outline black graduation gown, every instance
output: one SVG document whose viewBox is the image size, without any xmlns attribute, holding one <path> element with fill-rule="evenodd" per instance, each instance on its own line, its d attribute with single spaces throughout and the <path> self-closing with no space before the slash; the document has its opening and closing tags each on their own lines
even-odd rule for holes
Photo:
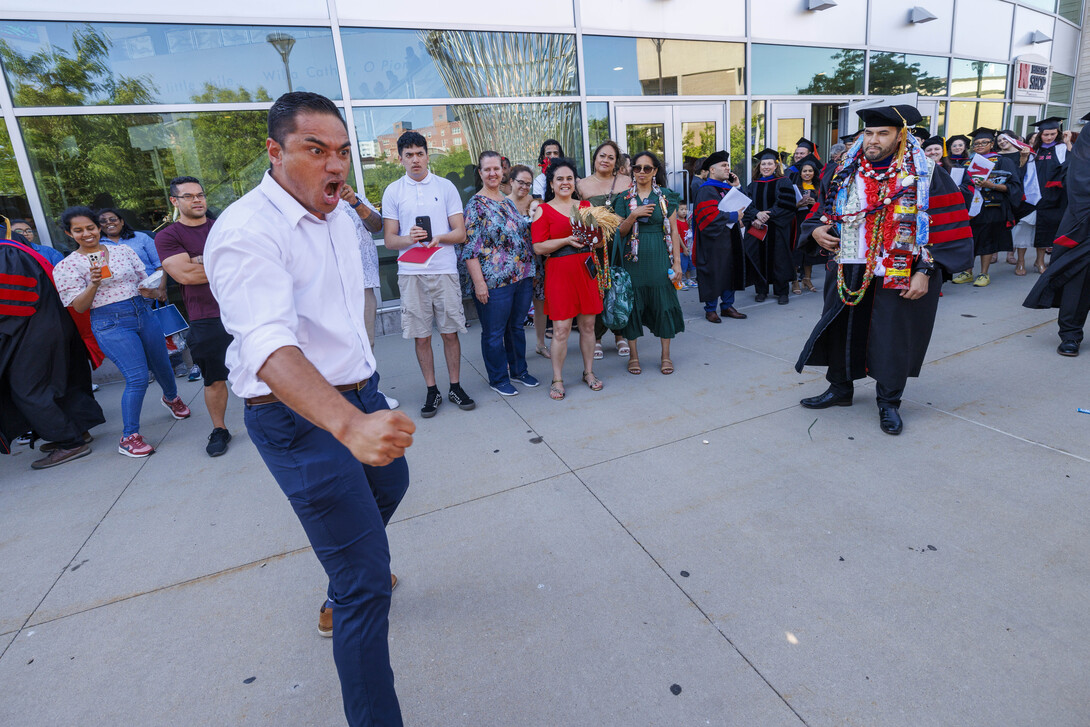
<svg viewBox="0 0 1090 727">
<path fill-rule="evenodd" d="M 989 176 L 989 181 L 1007 186 L 1006 192 L 981 189 L 981 193 L 984 199 L 984 204 L 978 214 L 972 217 L 971 225 L 975 243 L 975 255 L 980 256 L 993 254 L 997 252 L 1014 250 L 1011 229 L 1016 221 L 1015 209 L 1023 200 L 1023 182 L 1017 164 L 1002 155 L 997 154 L 994 167 Z M 967 173 L 963 178 L 960 186 L 967 208 L 971 206 L 973 195 L 971 179 Z M 972 264 L 965 269 L 972 270 Z"/>
<path fill-rule="evenodd" d="M 1067 208 L 1067 194 L 1065 188 L 1067 169 L 1066 156 L 1064 163 L 1060 163 L 1056 149 L 1064 142 L 1059 142 L 1050 149 L 1040 148 L 1037 152 L 1036 166 L 1041 195 L 1041 200 L 1036 204 L 1037 213 L 1034 244 L 1035 248 L 1051 247 L 1057 235 L 1057 230 Z"/>
<path fill-rule="evenodd" d="M 774 295 L 787 295 L 789 283 L 795 279 L 792 251 L 793 229 L 796 208 L 794 187 L 789 178 L 779 177 L 766 180 L 754 180 L 747 188 L 746 194 L 754 201 L 744 212 L 743 221 L 747 228 L 747 246 L 752 245 L 757 251 L 758 270 L 761 276 L 755 281 L 755 289 L 758 293 L 767 292 L 769 283 L 773 285 Z M 758 212 L 770 211 L 765 239 L 759 240 L 752 235 L 750 228 Z"/>
<path fill-rule="evenodd" d="M 694 239 L 693 263 L 697 271 L 698 294 L 701 302 L 711 302 L 717 300 L 723 292 L 743 290 L 757 275 L 755 249 L 744 249 L 739 222 L 728 228 L 727 216 L 719 212 L 718 205 L 728 190 L 705 182 L 697 191 L 692 224 Z"/>
<path fill-rule="evenodd" d="M 29 431 L 48 441 L 75 442 L 91 428 L 106 421 L 92 393 L 88 352 L 69 313 L 63 305 L 47 270 L 30 249 L 16 243 L 0 242 L 0 282 L 6 284 L 0 290 L 0 452 L 10 453 L 10 440 Z"/>
<path fill-rule="evenodd" d="M 942 280 L 971 267 L 973 260 L 973 241 L 963 197 L 946 170 L 936 166 L 930 186 L 930 251 L 938 271 L 932 276 L 927 295 L 912 302 L 900 297 L 900 290 L 882 289 L 882 278 L 871 279 L 870 292 L 860 304 L 850 308 L 843 303 L 837 289 L 837 263 L 831 259 L 827 266 L 823 311 L 795 366 L 800 373 L 805 365 L 836 367 L 846 373 L 849 381 L 869 376 L 896 388 L 907 378 L 919 375 L 933 328 Z M 803 234 L 808 236 L 822 224 L 820 217 L 826 201 L 836 195 L 831 178 L 825 178 L 822 183 L 815 212 L 804 223 Z M 845 279 L 850 289 L 857 290 L 861 284 L 865 266 L 860 264 L 845 265 Z M 854 176 L 848 176 L 848 183 L 854 183 Z"/>
</svg>

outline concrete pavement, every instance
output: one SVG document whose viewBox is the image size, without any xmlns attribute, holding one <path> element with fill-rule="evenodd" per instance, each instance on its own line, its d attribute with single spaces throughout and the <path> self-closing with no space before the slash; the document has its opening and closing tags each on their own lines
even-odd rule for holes
<svg viewBox="0 0 1090 727">
<path fill-rule="evenodd" d="M 878 430 L 872 383 L 858 387 L 855 406 L 813 413 L 796 402 L 825 388 L 820 370 L 795 374 L 792 365 L 820 310 L 820 295 L 793 296 L 787 308 L 739 296 L 749 320 L 705 323 L 694 291 L 682 293 L 688 328 L 673 344 L 674 376 L 659 375 L 657 341 L 641 339 L 642 376 L 630 376 L 607 340 L 598 394 L 581 385 L 574 341 L 566 367 L 568 398 L 560 403 L 548 399 L 549 363 L 531 353 L 530 368 L 544 386 L 504 399 L 486 388 L 476 326 L 463 339 L 463 385 L 479 404 L 471 413 L 445 403 L 431 421 L 417 417 L 424 392 L 410 342 L 387 336 L 376 343 L 383 387 L 419 424 L 409 459 L 413 485 L 389 528 L 394 570 L 402 581 L 392 600 L 390 645 L 403 712 L 408 725 L 1080 725 L 1090 720 L 1090 645 L 1081 637 L 1090 589 L 1086 513 L 1090 511 L 1090 417 L 1075 410 L 1090 407 L 1090 354 L 1073 360 L 1056 355 L 1055 314 L 1019 307 L 1035 276 L 1017 278 L 1000 262 L 987 289 L 947 285 L 924 373 L 906 390 L 904 435 L 893 439 Z M 30 471 L 30 450 L 0 460 L 0 725 L 328 725 L 345 723 L 329 641 L 315 632 L 326 581 L 294 515 L 246 436 L 238 400 L 230 404 L 231 449 L 216 460 L 202 452 L 210 428 L 199 384 L 179 383 L 194 417 L 175 423 L 149 388 L 141 430 L 160 450 L 143 461 L 117 455 L 121 384 L 98 392 L 109 422 L 98 428 L 92 456 L 45 472 Z"/>
</svg>

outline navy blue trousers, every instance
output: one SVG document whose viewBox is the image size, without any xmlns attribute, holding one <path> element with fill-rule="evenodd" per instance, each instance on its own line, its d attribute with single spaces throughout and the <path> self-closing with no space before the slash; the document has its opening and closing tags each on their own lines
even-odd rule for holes
<svg viewBox="0 0 1090 727">
<path fill-rule="evenodd" d="M 391 592 L 389 548 L 385 528 L 408 488 L 408 465 L 403 457 L 381 468 L 362 464 L 330 433 L 315 426 L 280 402 L 246 407 L 245 422 L 252 441 L 294 509 L 329 579 L 328 596 L 333 602 L 333 654 L 341 685 L 345 714 L 351 727 L 402 725 L 388 648 L 388 622 Z M 344 392 L 345 398 L 366 414 L 389 408 L 378 388 L 377 373 L 361 391 Z"/>
</svg>

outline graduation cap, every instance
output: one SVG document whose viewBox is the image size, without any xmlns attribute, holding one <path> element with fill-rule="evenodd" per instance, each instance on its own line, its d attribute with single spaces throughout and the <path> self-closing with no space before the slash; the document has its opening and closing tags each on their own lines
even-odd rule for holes
<svg viewBox="0 0 1090 727">
<path fill-rule="evenodd" d="M 929 130 L 923 127 L 917 126 L 912 129 L 912 134 L 922 143 L 928 139 L 930 134 Z"/>
<path fill-rule="evenodd" d="M 713 153 L 704 160 L 701 166 L 701 171 L 707 171 L 715 164 L 729 161 L 729 152 L 721 150 Z"/>
<path fill-rule="evenodd" d="M 821 171 L 823 165 L 820 160 L 813 155 L 809 155 L 795 163 L 795 167 L 801 172 L 802 167 L 808 165 L 814 167 L 816 173 Z"/>
<path fill-rule="evenodd" d="M 839 140 L 846 145 L 850 146 L 857 138 L 862 132 L 862 129 L 851 134 L 840 136 Z"/>
<path fill-rule="evenodd" d="M 759 162 L 768 159 L 773 159 L 780 162 L 780 155 L 776 151 L 766 147 L 753 156 L 754 161 Z"/>
<path fill-rule="evenodd" d="M 989 139 L 994 141 L 997 135 L 996 130 L 982 127 L 971 132 L 970 135 L 975 142 L 978 139 Z"/>
<path fill-rule="evenodd" d="M 1065 119 L 1053 116 L 1039 121 L 1031 125 L 1037 128 L 1038 131 L 1053 130 L 1060 130 Z"/>
<path fill-rule="evenodd" d="M 925 149 L 933 145 L 944 146 L 944 141 L 943 137 L 939 136 L 933 136 L 928 138 L 922 142 L 921 146 Z"/>
<path fill-rule="evenodd" d="M 813 153 L 816 147 L 814 143 L 810 140 L 802 136 L 796 143 L 796 147 L 802 147 L 806 148 L 809 152 Z"/>
<path fill-rule="evenodd" d="M 914 125 L 922 121 L 922 116 L 915 107 L 905 104 L 897 104 L 897 105 L 859 109 L 856 113 L 867 127 L 889 126 L 901 129 L 907 125 Z"/>
<path fill-rule="evenodd" d="M 1090 113 L 1089 113 L 1081 117 L 1080 121 L 1085 122 L 1090 122 Z"/>
</svg>

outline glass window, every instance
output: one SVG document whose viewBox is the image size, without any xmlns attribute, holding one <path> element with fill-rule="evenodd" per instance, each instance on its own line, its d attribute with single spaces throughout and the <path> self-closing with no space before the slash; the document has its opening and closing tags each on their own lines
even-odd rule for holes
<svg viewBox="0 0 1090 727">
<path fill-rule="evenodd" d="M 895 95 L 911 93 L 927 96 L 941 96 L 946 94 L 948 66 L 948 59 L 939 57 L 882 52 L 871 52 L 869 65 L 870 93 L 878 95 Z"/>
<path fill-rule="evenodd" d="M 754 44 L 752 48 L 752 77 L 753 93 L 775 95 L 860 95 L 864 94 L 863 81 L 864 51 L 847 49 L 840 50 L 820 48 Z"/>
<path fill-rule="evenodd" d="M 31 220 L 31 213 L 22 179 L 14 156 L 11 140 L 5 122 L 0 119 L 0 214 L 10 219 L 24 219 Z"/>
<path fill-rule="evenodd" d="M 330 28 L 6 21 L 0 24 L 0 48 L 15 106 L 74 106 L 108 104 L 186 103 L 270 101 L 289 90 L 316 92 L 337 100 L 341 95 Z"/>
<path fill-rule="evenodd" d="M 753 101 L 751 109 L 751 144 L 749 152 L 741 159 L 734 160 L 748 170 L 752 157 L 767 145 L 765 132 L 766 126 L 766 113 L 767 103 L 763 101 Z M 739 175 L 743 178 L 748 178 L 748 171 L 746 175 Z"/>
<path fill-rule="evenodd" d="M 947 137 L 958 134 L 968 135 L 974 130 L 981 127 L 999 129 L 1004 127 L 1004 104 L 995 102 L 950 101 L 948 105 L 946 119 L 947 123 L 946 130 Z"/>
<path fill-rule="evenodd" d="M 745 144 L 746 130 L 746 101 L 729 101 L 730 126 L 729 131 L 729 151 L 732 170 L 742 179 L 747 179 L 746 169 L 748 165 L 746 161 L 747 157 Z"/>
<path fill-rule="evenodd" d="M 1005 64 L 957 59 L 952 59 L 950 95 L 956 97 L 985 98 L 1006 98 L 1008 68 Z"/>
<path fill-rule="evenodd" d="M 569 34 L 511 33 L 444 30 L 367 29 L 341 27 L 341 34 L 351 96 L 363 99 L 465 98 L 572 95 L 579 94 L 574 36 Z"/>
<path fill-rule="evenodd" d="M 1053 71 L 1051 78 L 1051 82 L 1048 101 L 1052 104 L 1071 104 L 1074 84 L 1074 77 Z"/>
<path fill-rule="evenodd" d="M 1059 0 L 1058 13 L 1064 18 L 1078 25 L 1082 25 L 1083 17 L 1082 13 L 1083 5 L 1083 0 Z"/>
<path fill-rule="evenodd" d="M 1049 12 L 1055 12 L 1056 6 L 1056 0 L 1020 0 L 1021 4 Z"/>
<path fill-rule="evenodd" d="M 1071 108 L 1067 106 L 1061 106 L 1047 105 L 1044 118 L 1055 116 L 1064 119 L 1065 127 L 1070 126 L 1069 121 L 1071 113 Z"/>
<path fill-rule="evenodd" d="M 610 124 L 608 102 L 587 102 L 587 125 L 589 145 L 592 151 L 600 144 L 610 138 Z"/>
<path fill-rule="evenodd" d="M 583 36 L 584 68 L 588 95 L 616 96 L 667 95 L 740 95 L 745 93 L 744 44 L 735 43 L 603 36 Z"/>
</svg>

